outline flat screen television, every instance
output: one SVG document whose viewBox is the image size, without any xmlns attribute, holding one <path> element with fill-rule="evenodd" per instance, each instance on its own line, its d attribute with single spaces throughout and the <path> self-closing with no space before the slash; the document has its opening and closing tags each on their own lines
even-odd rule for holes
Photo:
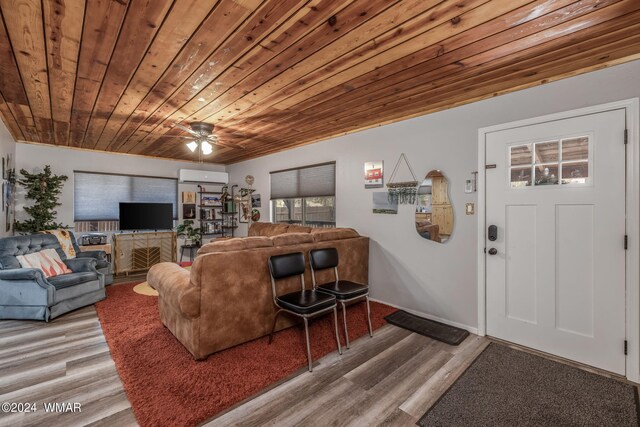
<svg viewBox="0 0 640 427">
<path fill-rule="evenodd" d="M 173 205 L 170 203 L 149 203 L 121 202 L 119 205 L 119 226 L 120 230 L 165 230 L 173 228 Z"/>
</svg>

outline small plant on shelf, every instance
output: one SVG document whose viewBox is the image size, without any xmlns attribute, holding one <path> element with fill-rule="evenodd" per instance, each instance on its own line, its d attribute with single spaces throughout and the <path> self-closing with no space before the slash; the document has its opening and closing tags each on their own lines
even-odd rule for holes
<svg viewBox="0 0 640 427">
<path fill-rule="evenodd" d="M 193 244 L 197 246 L 201 245 L 202 237 L 202 231 L 200 227 L 194 227 L 194 220 L 183 220 L 185 221 L 177 226 L 176 230 L 178 237 L 182 237 L 186 240 L 185 244 Z"/>
</svg>

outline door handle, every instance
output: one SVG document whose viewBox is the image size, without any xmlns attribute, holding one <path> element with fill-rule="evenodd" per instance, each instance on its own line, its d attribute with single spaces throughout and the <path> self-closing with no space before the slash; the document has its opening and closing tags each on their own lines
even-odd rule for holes
<svg viewBox="0 0 640 427">
<path fill-rule="evenodd" d="M 488 251 L 489 255 L 496 255 L 498 252 L 496 248 L 490 248 Z"/>
</svg>

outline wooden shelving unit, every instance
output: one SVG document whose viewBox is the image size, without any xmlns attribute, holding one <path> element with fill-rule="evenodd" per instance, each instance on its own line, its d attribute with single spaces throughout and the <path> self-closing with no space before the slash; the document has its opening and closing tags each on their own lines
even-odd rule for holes
<svg viewBox="0 0 640 427">
<path fill-rule="evenodd" d="M 232 211 L 227 210 L 229 202 L 224 202 L 220 199 L 224 192 L 198 191 L 199 197 L 197 206 L 198 212 L 198 219 L 202 232 L 203 238 L 230 237 L 234 237 L 234 231 L 238 226 L 237 209 L 235 209 L 235 203 L 231 204 L 234 208 Z"/>
</svg>

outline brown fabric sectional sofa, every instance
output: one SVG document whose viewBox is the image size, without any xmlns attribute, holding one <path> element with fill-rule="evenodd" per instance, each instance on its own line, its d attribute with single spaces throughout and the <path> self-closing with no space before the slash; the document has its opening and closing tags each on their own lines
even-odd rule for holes
<svg viewBox="0 0 640 427">
<path fill-rule="evenodd" d="M 282 224 L 254 223 L 249 230 L 249 237 L 228 239 L 206 244 L 200 249 L 190 271 L 172 263 L 163 263 L 153 266 L 148 273 L 148 283 L 159 292 L 159 309 L 162 322 L 188 350 L 197 359 L 203 359 L 213 353 L 269 334 L 276 311 L 273 301 L 267 260 L 270 256 L 294 252 L 304 252 L 307 263 L 310 249 L 336 247 L 340 256 L 339 274 L 342 279 L 368 284 L 369 239 L 359 235 L 354 229 L 319 229 Z M 300 290 L 299 280 L 293 279 L 278 284 L 278 294 Z M 276 331 L 292 326 L 298 320 L 285 316 L 279 316 Z M 312 285 L 310 268 L 306 268 L 305 281 L 308 290 Z M 331 272 L 324 272 L 326 276 L 317 276 L 320 281 L 332 281 Z"/>
</svg>

